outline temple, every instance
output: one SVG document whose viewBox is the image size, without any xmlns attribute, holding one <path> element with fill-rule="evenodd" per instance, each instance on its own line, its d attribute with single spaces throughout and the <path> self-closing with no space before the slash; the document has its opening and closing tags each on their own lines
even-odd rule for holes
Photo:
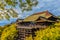
<svg viewBox="0 0 60 40">
<path fill-rule="evenodd" d="M 33 35 L 32 38 L 34 35 L 34 31 L 41 29 L 47 28 L 48 26 L 58 21 L 58 17 L 57 17 L 51 13 L 47 11 L 45 11 L 41 12 L 35 13 L 29 16 L 24 19 L 21 19 L 17 20 L 17 29 L 20 31 L 18 33 L 19 37 L 18 35 L 18 40 L 25 40 L 25 37 L 28 36 L 30 35 L 28 34 L 32 34 Z"/>
</svg>

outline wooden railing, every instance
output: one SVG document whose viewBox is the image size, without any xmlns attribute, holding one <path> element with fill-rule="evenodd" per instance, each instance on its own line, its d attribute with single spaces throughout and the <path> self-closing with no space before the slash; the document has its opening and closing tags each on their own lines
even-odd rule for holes
<svg viewBox="0 0 60 40">
<path fill-rule="evenodd" d="M 27 26 L 21 25 L 23 26 L 17 25 L 17 28 L 24 28 L 28 29 L 37 28 L 46 28 L 48 26 L 42 25 L 43 26 L 39 25 L 31 25 Z"/>
</svg>

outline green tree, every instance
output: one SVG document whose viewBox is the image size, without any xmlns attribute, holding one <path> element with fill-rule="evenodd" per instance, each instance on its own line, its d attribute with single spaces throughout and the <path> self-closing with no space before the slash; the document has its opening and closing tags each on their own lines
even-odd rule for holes
<svg viewBox="0 0 60 40">
<path fill-rule="evenodd" d="M 3 29 L 4 28 L 0 26 L 0 40 L 1 40 L 1 36 Z"/>
<path fill-rule="evenodd" d="M 1 10 L 0 15 L 0 20 L 4 19 L 4 18 L 9 20 L 10 19 L 10 15 L 11 16 L 16 18 L 18 14 L 16 13 L 18 12 L 14 12 L 16 11 L 12 9 L 16 7 L 16 5 L 20 5 L 19 6 L 22 12 L 27 11 L 33 10 L 32 9 L 32 7 L 37 5 L 38 3 L 38 1 L 36 0 L 0 0 L 0 12 Z M 4 8 L 7 6 L 11 6 L 11 8 L 10 9 Z M 12 12 L 11 13 L 11 11 L 12 11 Z M 2 12 L 3 12 L 3 13 L 2 14 Z M 8 13 L 9 13 L 9 14 L 8 15 Z"/>
<path fill-rule="evenodd" d="M 18 31 L 16 29 L 16 24 L 9 24 L 11 25 L 6 25 L 3 31 L 2 32 L 0 40 L 15 40 L 15 37 L 17 37 L 17 33 Z"/>
</svg>

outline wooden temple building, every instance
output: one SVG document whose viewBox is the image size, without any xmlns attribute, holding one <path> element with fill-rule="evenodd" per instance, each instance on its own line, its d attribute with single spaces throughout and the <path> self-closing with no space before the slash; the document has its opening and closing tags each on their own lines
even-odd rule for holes
<svg viewBox="0 0 60 40">
<path fill-rule="evenodd" d="M 16 40 L 25 40 L 25 37 L 28 36 L 30 35 L 28 34 L 32 34 L 32 37 L 35 36 L 34 33 L 34 31 L 41 29 L 43 29 L 47 27 L 49 25 L 50 25 L 55 22 L 58 21 L 58 18 L 49 12 L 47 11 L 43 11 L 45 12 L 39 12 L 31 15 L 25 18 L 26 19 L 17 20 L 17 28 L 19 32 L 18 33 L 18 39 Z"/>
</svg>

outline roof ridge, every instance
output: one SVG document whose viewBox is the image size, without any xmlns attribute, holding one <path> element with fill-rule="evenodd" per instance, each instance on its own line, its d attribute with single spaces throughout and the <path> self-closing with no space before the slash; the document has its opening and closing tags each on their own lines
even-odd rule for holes
<svg viewBox="0 0 60 40">
<path fill-rule="evenodd" d="M 38 12 L 31 15 L 41 14 L 46 12 L 50 12 L 47 10 L 46 11 Z"/>
<path fill-rule="evenodd" d="M 30 16 L 40 13 L 42 14 L 44 12 L 48 12 L 48 10 L 40 12 L 36 12 L 36 13 L 30 15 Z M 27 18 L 26 16 L 25 20 Z M 28 17 L 29 17 L 29 16 L 28 15 Z"/>
</svg>

